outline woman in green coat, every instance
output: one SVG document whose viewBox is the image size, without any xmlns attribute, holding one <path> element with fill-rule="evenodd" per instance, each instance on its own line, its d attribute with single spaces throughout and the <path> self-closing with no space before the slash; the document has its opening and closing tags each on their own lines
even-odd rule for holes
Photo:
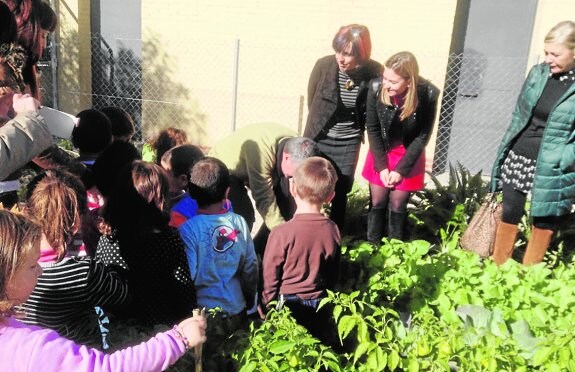
<svg viewBox="0 0 575 372">
<path fill-rule="evenodd" d="M 561 216 L 571 213 L 575 199 L 575 22 L 563 21 L 553 27 L 545 37 L 545 62 L 532 68 L 524 84 L 514 111 L 511 124 L 502 141 L 493 167 L 491 190 L 503 189 L 503 216 L 498 228 L 492 258 L 497 264 L 501 264 L 511 257 L 518 230 L 518 224 L 523 214 L 527 195 L 531 191 L 530 217 L 533 221 L 532 233 L 523 260 L 523 264 L 534 264 L 542 261 Z"/>
</svg>

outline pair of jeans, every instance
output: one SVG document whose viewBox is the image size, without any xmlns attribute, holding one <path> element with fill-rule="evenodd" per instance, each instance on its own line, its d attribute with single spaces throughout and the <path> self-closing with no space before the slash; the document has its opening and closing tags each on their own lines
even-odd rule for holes
<svg viewBox="0 0 575 372">
<path fill-rule="evenodd" d="M 322 298 L 310 299 L 303 299 L 296 295 L 285 295 L 281 294 L 278 303 L 278 311 L 283 306 L 287 304 L 294 303 L 299 303 L 304 307 L 312 309 L 315 311 L 319 305 Z"/>
<path fill-rule="evenodd" d="M 335 346 L 338 341 L 336 329 L 332 316 L 331 306 L 325 306 L 318 310 L 318 307 L 323 297 L 312 299 L 305 299 L 293 294 L 284 295 L 280 294 L 278 303 L 278 307 L 285 306 L 289 308 L 295 320 L 309 331 L 311 335 L 315 337 L 325 344 L 331 346 Z"/>
</svg>

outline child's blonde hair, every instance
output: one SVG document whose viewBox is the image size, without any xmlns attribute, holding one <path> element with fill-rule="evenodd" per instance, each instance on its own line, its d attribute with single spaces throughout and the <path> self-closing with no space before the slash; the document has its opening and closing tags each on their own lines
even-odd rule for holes
<svg viewBox="0 0 575 372">
<path fill-rule="evenodd" d="M 56 251 L 58 260 L 65 256 L 66 250 L 73 236 L 81 229 L 82 217 L 87 211 L 86 191 L 80 179 L 76 176 L 66 171 L 57 169 L 51 169 L 35 178 L 29 185 L 26 206 L 26 214 L 40 223 L 49 245 Z"/>
<path fill-rule="evenodd" d="M 7 316 L 12 315 L 15 304 L 7 297 L 7 287 L 16 271 L 34 252 L 42 236 L 42 231 L 41 227 L 22 215 L 13 213 L 6 210 L 0 209 L 0 320 Z"/>
<path fill-rule="evenodd" d="M 297 168 L 294 175 L 293 179 L 298 196 L 302 199 L 312 203 L 323 203 L 327 201 L 334 189 L 338 177 L 334 168 L 329 160 L 315 156 L 303 160 Z"/>
</svg>

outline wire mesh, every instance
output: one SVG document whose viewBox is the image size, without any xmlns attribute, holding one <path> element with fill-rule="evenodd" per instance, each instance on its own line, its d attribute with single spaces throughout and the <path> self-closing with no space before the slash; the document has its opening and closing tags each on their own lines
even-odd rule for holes
<svg viewBox="0 0 575 372">
<path fill-rule="evenodd" d="M 236 40 L 211 41 L 203 45 L 196 44 L 185 49 L 177 40 L 164 41 L 151 37 L 146 40 L 107 40 L 99 34 L 93 34 L 91 46 L 91 58 L 92 92 L 66 92 L 54 82 L 50 58 L 43 60 L 40 66 L 44 104 L 53 107 L 58 104 L 51 98 L 64 95 L 90 95 L 95 108 L 110 106 L 120 106 L 132 115 L 137 127 L 136 141 L 146 141 L 158 130 L 171 126 L 185 128 L 193 142 L 207 146 L 237 128 L 253 122 L 274 121 L 291 125 L 300 132 L 305 122 L 305 89 L 311 66 L 300 61 L 285 63 L 266 45 L 242 45 L 239 54 Z M 526 58 L 489 58 L 476 53 L 467 53 L 450 55 L 444 82 L 433 81 L 437 86 L 443 86 L 434 152 L 433 173 L 438 174 L 445 171 L 449 163 L 459 162 L 472 171 L 489 170 L 501 138 L 509 123 L 514 104 L 525 75 Z M 285 91 L 281 88 L 294 78 L 301 79 L 302 92 Z M 179 48 L 178 58 L 173 58 L 169 51 Z M 217 80 L 213 79 L 214 72 L 227 78 Z M 234 85 L 237 81 L 237 97 L 234 105 Z M 262 50 L 267 54 L 266 60 L 261 60 Z M 262 74 L 270 74 L 264 79 L 257 79 Z M 430 58 L 432 62 L 442 58 Z"/>
</svg>

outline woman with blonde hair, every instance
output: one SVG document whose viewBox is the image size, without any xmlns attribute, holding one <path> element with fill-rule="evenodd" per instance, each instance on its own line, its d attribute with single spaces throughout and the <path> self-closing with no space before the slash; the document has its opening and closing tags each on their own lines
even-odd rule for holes
<svg viewBox="0 0 575 372">
<path fill-rule="evenodd" d="M 501 142 L 492 171 L 491 191 L 503 190 L 503 212 L 502 221 L 498 226 L 492 259 L 499 265 L 508 260 L 512 254 L 518 230 L 518 225 L 524 213 L 527 194 L 531 192 L 530 215 L 532 222 L 532 229 L 523 260 L 523 264 L 534 264 L 542 261 L 550 243 L 553 233 L 557 228 L 561 218 L 572 212 L 575 200 L 575 22 L 563 21 L 554 26 L 545 37 L 544 44 L 545 59 L 543 63 L 533 66 L 527 77 L 517 101 L 510 125 Z"/>
<path fill-rule="evenodd" d="M 439 90 L 434 85 L 420 77 L 417 60 L 412 53 L 404 51 L 391 56 L 384 65 L 383 77 L 379 84 L 370 84 L 367 100 L 367 113 L 366 126 L 368 135 L 370 150 L 367 156 L 362 174 L 369 182 L 371 207 L 368 216 L 368 226 L 367 239 L 373 243 L 378 245 L 388 229 L 388 238 L 403 239 L 407 204 L 411 193 L 422 189 L 424 184 L 425 160 L 425 149 L 432 131 L 436 113 Z"/>
</svg>

